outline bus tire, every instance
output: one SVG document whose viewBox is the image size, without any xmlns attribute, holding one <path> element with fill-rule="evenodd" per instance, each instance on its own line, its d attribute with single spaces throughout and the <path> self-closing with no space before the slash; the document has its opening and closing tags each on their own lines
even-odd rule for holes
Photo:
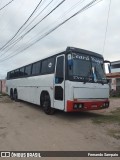
<svg viewBox="0 0 120 160">
<path fill-rule="evenodd" d="M 49 95 L 44 95 L 44 99 L 42 96 L 42 105 L 43 109 L 46 114 L 50 115 L 54 114 L 55 110 L 55 109 L 51 107 L 51 104 Z"/>
<path fill-rule="evenodd" d="M 18 94 L 16 89 L 14 92 L 14 99 L 17 103 L 18 101 Z"/>
<path fill-rule="evenodd" d="M 14 100 L 13 91 L 12 87 L 10 90 L 10 99 L 13 100 Z"/>
</svg>

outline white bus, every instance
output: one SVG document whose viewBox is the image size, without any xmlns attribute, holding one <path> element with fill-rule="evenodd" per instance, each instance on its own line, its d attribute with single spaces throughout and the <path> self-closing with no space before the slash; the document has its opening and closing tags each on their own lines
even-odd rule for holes
<svg viewBox="0 0 120 160">
<path fill-rule="evenodd" d="M 109 107 L 109 86 L 105 74 L 104 60 L 102 55 L 89 51 L 77 48 L 67 47 L 68 48 L 64 51 L 55 55 L 50 56 L 44 59 L 38 61 L 16 69 L 11 71 L 7 73 L 7 92 L 10 97 L 16 101 L 21 100 L 25 101 L 42 106 L 45 113 L 49 114 L 53 114 L 56 108 L 57 109 L 67 112 L 76 112 L 90 110 L 95 110 L 107 108 Z"/>
</svg>

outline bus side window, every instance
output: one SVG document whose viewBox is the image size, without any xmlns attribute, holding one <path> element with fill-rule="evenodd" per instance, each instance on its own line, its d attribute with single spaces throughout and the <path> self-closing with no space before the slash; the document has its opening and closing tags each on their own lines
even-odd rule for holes
<svg viewBox="0 0 120 160">
<path fill-rule="evenodd" d="M 42 63 L 41 73 L 43 74 L 47 74 L 47 60 L 43 60 Z"/>
<path fill-rule="evenodd" d="M 41 63 L 39 62 L 37 62 L 33 64 L 32 69 L 32 75 L 36 75 L 40 74 L 40 69 Z"/>
<path fill-rule="evenodd" d="M 19 76 L 19 69 L 18 69 L 14 71 L 14 78 L 18 78 Z"/>
<path fill-rule="evenodd" d="M 20 68 L 19 75 L 20 77 L 24 77 L 24 73 L 25 67 L 21 67 L 23 68 Z"/>
<path fill-rule="evenodd" d="M 52 58 L 46 59 L 42 61 L 41 75 L 42 74 L 50 74 L 54 73 L 54 70 L 55 66 L 54 68 L 55 64 L 55 60 L 53 56 Z"/>
<path fill-rule="evenodd" d="M 58 84 L 62 83 L 64 78 L 64 57 L 62 56 L 57 58 L 56 71 L 55 79 L 55 83 Z"/>
<path fill-rule="evenodd" d="M 11 79 L 10 78 L 10 72 L 8 72 L 7 75 L 7 80 Z"/>
<path fill-rule="evenodd" d="M 49 74 L 50 73 L 54 73 L 55 63 L 55 58 L 53 57 L 51 58 L 49 58 L 47 62 L 47 73 Z"/>
<path fill-rule="evenodd" d="M 31 74 L 31 65 L 29 65 L 25 67 L 25 74 L 26 76 L 30 76 Z"/>
<path fill-rule="evenodd" d="M 10 74 L 10 79 L 13 79 L 14 77 L 14 71 L 11 71 Z"/>
</svg>

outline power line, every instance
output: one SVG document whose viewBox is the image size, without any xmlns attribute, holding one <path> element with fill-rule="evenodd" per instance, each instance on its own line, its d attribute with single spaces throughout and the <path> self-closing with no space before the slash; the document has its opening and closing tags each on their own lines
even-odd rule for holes
<svg viewBox="0 0 120 160">
<path fill-rule="evenodd" d="M 63 2 L 67 1 L 65 0 L 62 1 L 55 7 L 45 16 L 37 23 L 30 29 L 24 34 L 16 40 L 14 40 L 16 41 L 11 44 L 13 44 L 12 47 L 9 47 L 11 48 L 6 51 L 10 50 L 14 45 L 15 45 L 22 39 L 30 32 L 36 27 L 45 19 L 52 13 L 60 6 L 64 3 Z M 7 53 L 6 52 L 2 54 L 1 54 L 0 58 L 3 54 Z"/>
<path fill-rule="evenodd" d="M 40 13 L 38 13 L 28 25 L 22 30 L 20 34 L 24 32 L 22 31 L 26 31 L 24 30 L 29 27 L 31 23 L 32 24 L 39 15 L 40 17 L 40 15 L 46 8 L 47 10 L 47 7 L 55 0 L 51 0 L 43 9 L 44 10 L 40 11 Z"/>
<path fill-rule="evenodd" d="M 51 33 L 61 26 L 74 17 L 87 9 L 90 8 L 91 4 L 93 6 L 92 4 L 96 1 L 98 0 L 94 0 L 92 1 L 81 9 L 77 12 L 62 22 L 52 29 L 46 33 L 44 33 L 46 34 L 40 37 L 42 38 L 40 38 L 33 43 L 32 45 L 27 48 L 28 49 L 29 48 L 38 42 L 42 39 L 44 38 Z M 24 49 L 21 51 L 20 52 L 24 51 Z M 99 0 L 101 1 L 103 0 Z M 25 48 L 25 50 L 26 50 L 26 49 Z"/>
<path fill-rule="evenodd" d="M 13 40 L 16 39 L 16 37 L 21 35 L 30 25 L 30 24 L 34 22 L 37 17 L 49 6 L 54 0 L 52 0 L 47 4 L 48 5 L 44 7 L 42 11 L 39 12 L 41 13 L 36 14 L 38 15 L 34 17 L 32 21 L 28 23 L 28 25 L 24 28 L 22 29 L 24 30 L 21 29 L 14 39 L 12 40 L 14 41 L 9 42 L 8 45 L 5 46 L 2 50 L 2 51 L 6 49 L 7 48 L 12 45 L 13 47 L 14 45 L 12 44 L 16 44 L 16 42 L 19 42 L 18 39 L 17 40 Z M 3 54 L 4 54 L 5 53 L 1 54 L 0 58 Z M 41 6 L 42 6 L 42 5 L 41 4 Z M 11 48 L 12 48 L 12 47 L 11 46 Z"/>
<path fill-rule="evenodd" d="M 17 36 L 20 36 L 26 28 L 28 28 L 29 25 L 53 2 L 53 0 L 50 1 L 47 5 L 48 5 L 43 8 L 43 10 L 38 15 L 34 17 L 34 19 L 22 31 L 20 30 L 19 33 L 7 44 L 6 44 L 6 46 L 4 45 L 1 49 L 2 51 L 5 50 L 6 48 L 10 47 L 10 49 L 17 43 L 22 39 L 21 37 L 18 38 L 18 39 L 16 39 Z M 0 55 L 0 57 L 5 54 L 4 53 Z M 16 39 L 15 41 L 14 39 Z M 14 40 L 13 42 L 12 40 Z M 11 45 L 12 47 L 10 47 Z M 7 51 L 9 50 L 9 49 Z M 20 31 L 21 31 L 21 32 Z M 20 38 L 21 38 L 21 39 Z M 20 40 L 19 40 L 20 39 Z M 5 46 L 5 47 L 4 46 Z M 4 47 L 4 48 L 3 47 Z M 2 49 L 3 48 L 3 49 Z M 5 53 L 6 53 L 6 52 Z"/>
<path fill-rule="evenodd" d="M 56 21 L 61 21 L 59 20 L 65 17 L 65 16 L 77 6 L 79 5 L 77 4 L 80 4 L 84 2 L 86 0 L 81 0 L 78 2 L 69 9 L 62 15 L 58 18 L 59 19 L 55 21 L 51 24 L 55 23 L 54 24 L 58 22 Z M 48 26 L 43 30 L 47 29 L 49 29 L 47 28 L 51 25 Z M 42 32 L 38 33 L 41 34 L 41 33 Z M 26 42 L 29 43 L 29 42 L 30 41 Z"/>
<path fill-rule="evenodd" d="M 40 5 L 42 1 L 42 0 L 39 1 L 39 2 L 33 11 L 28 18 L 18 30 L 12 38 L 4 45 L 0 48 L 0 50 L 4 49 L 5 46 L 13 40 L 20 31 L 30 19 L 33 15 L 37 9 Z M 14 0 L 12 0 L 12 1 L 13 1 Z"/>
<path fill-rule="evenodd" d="M 5 58 L 6 59 L 1 60 L 0 62 L 3 62 L 17 55 L 31 47 L 44 38 L 54 31 L 61 26 L 74 17 L 79 14 L 91 7 L 94 6 L 92 5 L 97 3 L 94 3 L 98 1 L 96 0 L 94 0 L 92 1 L 86 5 L 81 9 L 65 20 L 59 24 L 55 27 L 53 28 L 49 31 L 43 35 L 41 35 L 41 37 L 34 42 L 33 43 L 22 50 L 10 56 Z M 101 1 L 103 0 L 99 0 L 99 2 Z"/>
<path fill-rule="evenodd" d="M 81 0 L 78 2 L 69 9 L 61 16 L 57 19 L 59 20 L 61 19 L 66 15 L 77 6 L 79 5 L 77 4 L 80 4 L 84 2 L 86 0 Z M 2 55 L 4 55 L 12 48 L 22 39 L 24 38 L 22 36 L 20 37 L 11 44 L 10 43 L 11 47 L 7 50 L 5 50 L 7 51 L 2 54 L 1 54 L 0 58 Z M 6 48 L 5 46 L 5 49 L 9 47 L 8 45 Z M 47 26 L 45 29 L 48 28 Z M 56 20 L 55 24 L 57 22 Z M 28 41 L 27 43 L 29 43 Z"/>
<path fill-rule="evenodd" d="M 0 7 L 0 11 L 6 7 L 14 1 L 15 0 L 12 0 L 10 1 L 1 8 Z"/>
<path fill-rule="evenodd" d="M 105 47 L 106 43 L 107 34 L 109 21 L 110 12 L 111 6 L 111 0 L 109 2 L 108 14 L 107 17 L 107 22 L 105 32 L 104 42 L 103 45 L 103 49 L 102 53 L 104 54 Z"/>
<path fill-rule="evenodd" d="M 84 1 L 86 0 L 80 0 L 80 1 L 76 3 L 76 4 L 66 11 L 63 15 L 58 18 L 59 20 L 65 16 L 67 14 L 73 9 L 77 6 L 79 5 L 77 4 L 80 4 Z M 28 32 L 24 33 L 27 34 L 27 33 Z M 21 37 L 23 38 L 22 35 Z M 41 19 L 40 21 L 42 21 Z M 39 23 L 39 22 L 38 21 L 38 23 Z M 34 26 L 33 25 L 33 27 L 34 27 Z M 32 28 L 31 27 L 31 29 L 32 29 Z M 23 36 L 24 36 L 24 35 L 23 34 Z"/>
<path fill-rule="evenodd" d="M 80 10 L 64 21 L 49 31 L 43 35 L 37 40 L 30 45 L 25 48 L 17 53 L 15 53 L 15 54 L 10 56 L 5 59 L 1 60 L 4 61 L 17 55 L 18 54 L 19 54 L 24 51 L 26 50 L 35 44 L 39 41 L 46 37 L 48 35 L 55 30 L 65 23 L 72 18 L 80 13 L 93 6 L 93 2 L 94 3 L 98 0 L 94 0 L 92 1 Z M 103 0 L 99 0 L 99 2 L 101 1 Z"/>
</svg>

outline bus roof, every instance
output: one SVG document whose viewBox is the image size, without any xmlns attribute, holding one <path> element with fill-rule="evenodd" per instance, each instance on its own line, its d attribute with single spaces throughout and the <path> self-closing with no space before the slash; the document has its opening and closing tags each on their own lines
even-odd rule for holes
<svg viewBox="0 0 120 160">
<path fill-rule="evenodd" d="M 66 51 L 69 52 L 69 50 L 72 51 L 79 52 L 85 54 L 91 55 L 92 56 L 96 56 L 100 58 L 102 58 L 104 57 L 100 54 L 87 50 L 73 47 L 67 47 Z"/>
<path fill-rule="evenodd" d="M 89 55 L 94 56 L 96 56 L 100 58 L 102 58 L 104 57 L 100 54 L 87 50 L 74 47 L 67 47 L 66 50 L 60 52 L 56 54 L 54 53 L 55 54 L 51 54 L 42 58 L 37 61 L 32 62 L 23 66 L 21 66 L 10 71 L 9 72 L 13 71 L 18 69 L 29 65 L 30 64 L 32 64 L 40 61 L 41 60 L 47 59 L 47 58 L 59 55 L 64 54 L 65 54 L 71 51 L 74 52 L 78 52 Z"/>
</svg>

